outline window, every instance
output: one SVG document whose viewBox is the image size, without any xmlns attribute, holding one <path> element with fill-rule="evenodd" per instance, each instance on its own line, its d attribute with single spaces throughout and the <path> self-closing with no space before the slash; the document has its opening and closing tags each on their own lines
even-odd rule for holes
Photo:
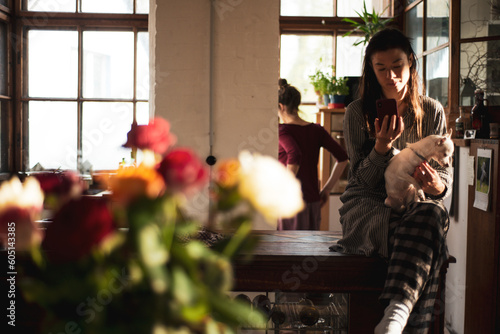
<svg viewBox="0 0 500 334">
<path fill-rule="evenodd" d="M 358 18 L 357 12 L 363 11 L 363 0 L 342 1 L 330 0 L 303 1 L 299 0 L 281 0 L 281 13 L 280 20 L 281 38 L 280 61 L 280 76 L 287 79 L 289 83 L 297 87 L 302 94 L 302 103 L 301 110 L 307 113 L 317 112 L 316 104 L 318 99 L 308 76 L 314 74 L 317 69 L 333 74 L 338 77 L 360 77 L 362 65 L 364 53 L 364 45 L 353 46 L 353 44 L 361 39 L 360 35 L 342 36 L 351 29 L 350 24 L 342 21 L 342 17 Z M 367 10 L 375 9 L 376 13 L 383 13 L 384 17 L 392 16 L 392 2 L 388 0 L 366 0 Z"/>
<path fill-rule="evenodd" d="M 460 70 L 460 98 L 459 103 L 463 106 L 470 106 L 474 104 L 473 95 L 475 89 L 480 88 L 484 90 L 488 106 L 500 106 L 500 13 L 497 3 L 487 0 L 479 0 L 472 3 L 467 1 L 461 0 L 460 34 L 459 38 Z"/>
<path fill-rule="evenodd" d="M 444 107 L 448 107 L 449 101 L 448 91 L 449 91 L 449 34 L 449 19 L 450 15 L 449 8 L 449 0 L 417 0 L 411 1 L 405 12 L 405 32 L 412 41 L 412 46 L 418 58 L 420 67 L 419 72 L 424 83 L 425 95 L 429 96 L 441 102 Z"/>
<path fill-rule="evenodd" d="M 23 118 L 30 121 L 24 125 L 22 171 L 28 171 L 42 167 L 46 169 L 71 169 L 86 173 L 92 170 L 115 170 L 124 157 L 128 162 L 131 158 L 131 150 L 122 147 L 132 123 L 145 124 L 149 118 L 149 39 L 147 29 L 147 16 L 149 0 L 115 0 L 43 1 L 27 0 L 22 7 L 27 9 L 20 12 L 24 23 L 21 33 L 24 41 L 22 74 L 23 84 L 19 93 Z"/>
</svg>

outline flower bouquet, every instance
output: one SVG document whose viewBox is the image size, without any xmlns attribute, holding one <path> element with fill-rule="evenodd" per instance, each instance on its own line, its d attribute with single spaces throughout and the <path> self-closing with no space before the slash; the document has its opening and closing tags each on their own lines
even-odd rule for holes
<svg viewBox="0 0 500 334">
<path fill-rule="evenodd" d="M 119 168 L 106 182 L 109 192 L 108 196 L 86 196 L 78 176 L 71 172 L 43 173 L 28 177 L 22 182 L 16 177 L 0 186 L 0 241 L 10 265 L 9 271 L 16 274 L 16 290 L 28 305 L 36 310 L 36 316 L 28 328 L 33 333 L 159 333 L 175 332 L 200 333 L 234 332 L 241 327 L 264 327 L 267 320 L 261 312 L 230 296 L 233 283 L 232 259 L 244 250 L 249 251 L 258 241 L 251 236 L 252 222 L 256 214 L 261 214 L 271 223 L 279 217 L 290 217 L 300 210 L 303 206 L 299 183 L 289 171 L 273 158 L 242 152 L 238 158 L 217 163 L 209 178 L 209 171 L 190 149 L 174 147 L 175 137 L 170 131 L 168 122 L 158 118 L 146 125 L 133 125 L 124 146 L 142 150 L 144 158 L 140 165 Z M 201 222 L 186 216 L 185 204 L 189 197 L 204 190 L 208 183 L 210 198 L 206 221 Z M 44 206 L 55 213 L 43 229 L 38 220 Z M 9 302 L 15 305 L 16 299 L 15 294 Z M 14 318 L 9 324 L 20 326 Z"/>
</svg>

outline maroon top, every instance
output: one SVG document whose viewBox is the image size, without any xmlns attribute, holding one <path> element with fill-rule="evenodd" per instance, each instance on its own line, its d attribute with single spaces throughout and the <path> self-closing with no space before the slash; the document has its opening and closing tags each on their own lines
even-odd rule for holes
<svg viewBox="0 0 500 334">
<path fill-rule="evenodd" d="M 318 168 L 319 151 L 322 146 L 327 150 L 340 162 L 344 161 L 348 159 L 347 153 L 338 142 L 334 140 L 328 132 L 319 124 L 311 123 L 307 125 L 285 124 L 279 124 L 279 161 L 285 165 L 292 164 L 296 164 L 300 166 L 297 176 L 301 183 L 304 201 L 307 203 L 315 202 L 320 200 L 319 191 Z"/>
</svg>

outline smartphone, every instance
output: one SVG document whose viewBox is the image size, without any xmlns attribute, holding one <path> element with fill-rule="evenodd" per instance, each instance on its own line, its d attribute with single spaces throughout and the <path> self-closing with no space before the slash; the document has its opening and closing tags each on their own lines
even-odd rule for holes
<svg viewBox="0 0 500 334">
<path fill-rule="evenodd" d="M 378 118 L 380 122 L 380 124 L 382 123 L 385 116 L 386 115 L 390 116 L 389 117 L 389 121 L 393 114 L 394 115 L 398 116 L 397 103 L 395 99 L 378 99 L 376 102 L 376 107 Z"/>
</svg>

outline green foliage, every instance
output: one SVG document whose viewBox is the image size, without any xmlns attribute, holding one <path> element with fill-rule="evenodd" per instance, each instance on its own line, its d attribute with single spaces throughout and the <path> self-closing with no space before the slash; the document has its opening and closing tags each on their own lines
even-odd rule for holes
<svg viewBox="0 0 500 334">
<path fill-rule="evenodd" d="M 321 95 L 328 94 L 332 91 L 333 87 L 333 85 L 331 81 L 331 75 L 323 73 L 322 71 L 318 69 L 314 75 L 310 75 L 309 77 L 310 81 L 313 86 L 315 91 L 320 93 L 319 94 Z"/>
<path fill-rule="evenodd" d="M 235 228 L 230 238 L 226 237 L 209 247 L 197 239 L 199 228 L 196 222 L 185 218 L 175 198 L 166 196 L 153 199 L 143 198 L 127 208 L 126 215 L 129 225 L 129 231 L 115 237 L 105 249 L 100 249 L 82 260 L 61 265 L 49 263 L 44 257 L 40 265 L 24 263 L 20 283 L 27 301 L 39 303 L 47 312 L 42 328 L 53 333 L 65 332 L 65 327 L 69 322 L 77 329 L 87 333 L 122 333 L 138 333 L 173 332 L 198 333 L 205 332 L 210 328 L 217 329 L 216 333 L 235 333 L 239 327 L 265 327 L 266 319 L 262 313 L 228 296 L 234 284 L 231 260 L 242 251 L 254 248 L 258 240 L 250 236 L 252 214 L 247 212 L 231 217 L 234 222 L 228 223 Z"/>
<path fill-rule="evenodd" d="M 309 76 L 311 84 L 314 86 L 315 91 L 322 95 L 326 94 L 329 95 L 349 95 L 349 88 L 347 85 L 347 78 L 343 77 L 338 78 L 330 74 L 322 72 L 320 69 L 317 69 L 314 75 Z"/>
<path fill-rule="evenodd" d="M 349 88 L 347 84 L 348 78 L 344 77 L 335 78 L 334 76 L 333 81 L 333 85 L 334 87 L 332 95 L 348 95 L 349 93 Z"/>
<path fill-rule="evenodd" d="M 355 46 L 361 44 L 366 45 L 369 41 L 372 36 L 379 31 L 385 28 L 387 24 L 391 22 L 393 18 L 382 19 L 379 13 L 376 13 L 374 8 L 371 13 L 367 11 L 366 4 L 367 3 L 363 2 L 363 11 L 360 13 L 356 11 L 356 13 L 362 21 L 361 23 L 345 17 L 342 21 L 350 23 L 353 27 L 353 29 L 342 36 L 346 37 L 354 33 L 360 32 L 365 35 L 363 39 L 353 44 Z"/>
</svg>

